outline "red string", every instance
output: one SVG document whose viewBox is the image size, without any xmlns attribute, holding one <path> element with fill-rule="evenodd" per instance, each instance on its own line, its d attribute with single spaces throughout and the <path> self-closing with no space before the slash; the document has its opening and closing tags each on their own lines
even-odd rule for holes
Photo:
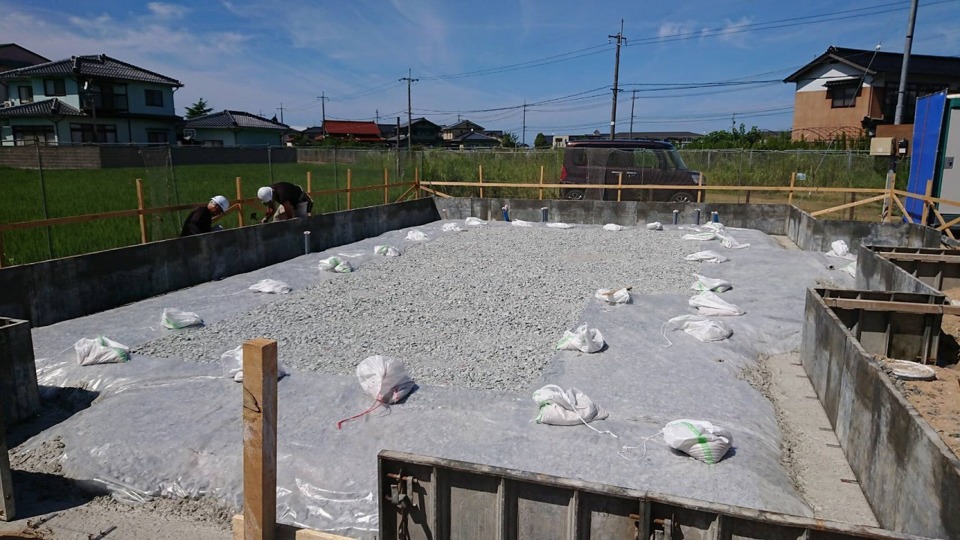
<svg viewBox="0 0 960 540">
<path fill-rule="evenodd" d="M 375 400 L 374 405 L 373 405 L 365 411 L 361 413 L 345 419 L 341 420 L 337 422 L 337 427 L 339 431 L 342 425 L 347 422 L 361 417 L 374 411 L 384 403 L 379 400 Z"/>
</svg>

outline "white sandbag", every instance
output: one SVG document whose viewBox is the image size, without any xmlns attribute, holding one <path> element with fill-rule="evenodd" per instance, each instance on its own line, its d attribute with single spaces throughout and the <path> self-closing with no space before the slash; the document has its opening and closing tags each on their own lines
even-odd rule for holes
<svg viewBox="0 0 960 540">
<path fill-rule="evenodd" d="M 519 227 L 532 227 L 533 223 L 526 221 L 517 219 L 510 222 L 512 226 Z"/>
<path fill-rule="evenodd" d="M 378 401 L 387 404 L 395 403 L 407 396 L 414 386 L 414 382 L 409 376 L 403 363 L 399 359 L 378 355 L 365 358 L 357 367 L 356 372 L 361 386 L 366 393 Z"/>
<path fill-rule="evenodd" d="M 273 294 L 285 294 L 291 292 L 292 288 L 284 282 L 278 280 L 268 279 L 263 279 L 250 286 L 249 289 L 258 292 Z"/>
<path fill-rule="evenodd" d="M 112 363 L 122 363 L 128 361 L 130 357 L 129 352 L 129 347 L 126 346 L 103 336 L 92 339 L 88 338 L 82 338 L 75 343 L 74 348 L 77 355 L 78 363 L 82 366 Z"/>
<path fill-rule="evenodd" d="M 726 280 L 718 278 L 711 278 L 696 274 L 692 274 L 696 281 L 691 285 L 691 289 L 699 291 L 712 291 L 720 293 L 732 289 L 732 284 Z"/>
<path fill-rule="evenodd" d="M 589 423 L 595 420 L 603 420 L 609 416 L 607 412 L 581 391 L 574 387 L 564 390 L 556 385 L 547 385 L 534 392 L 533 399 L 538 405 L 539 409 L 536 419 L 537 423 L 562 426 L 571 426 Z"/>
<path fill-rule="evenodd" d="M 596 298 L 611 304 L 623 304 L 630 303 L 631 297 L 629 292 L 630 288 L 611 289 L 603 288 L 597 290 L 595 294 Z"/>
<path fill-rule="evenodd" d="M 421 231 L 417 230 L 411 230 L 406 235 L 405 239 L 409 241 L 424 241 L 428 239 L 427 235 Z"/>
<path fill-rule="evenodd" d="M 726 229 L 722 223 L 716 222 L 711 221 L 704 224 L 702 227 L 703 230 L 710 231 L 717 233 L 721 233 Z"/>
<path fill-rule="evenodd" d="M 549 228 L 564 229 L 569 229 L 573 228 L 573 225 L 565 223 L 557 222 L 555 223 L 548 223 L 546 226 Z"/>
<path fill-rule="evenodd" d="M 441 226 L 441 230 L 444 232 L 462 232 L 463 230 L 455 223 L 447 223 Z"/>
<path fill-rule="evenodd" d="M 683 315 L 670 319 L 665 325 L 665 329 L 679 329 L 703 342 L 711 342 L 720 341 L 728 338 L 733 332 L 726 324 L 721 321 L 708 319 L 704 317 L 696 315 Z"/>
<path fill-rule="evenodd" d="M 604 340 L 602 334 L 598 329 L 592 328 L 588 328 L 588 324 L 583 324 L 573 332 L 566 330 L 557 345 L 557 350 L 574 350 L 586 353 L 593 353 L 602 349 L 604 345 Z"/>
<path fill-rule="evenodd" d="M 220 361 L 223 377 L 231 379 L 237 382 L 243 382 L 242 356 L 243 352 L 243 346 L 241 345 L 236 348 L 225 352 L 221 356 Z M 288 374 L 283 364 L 278 361 L 278 381 Z"/>
<path fill-rule="evenodd" d="M 648 223 L 647 222 L 646 227 L 648 230 L 659 231 L 663 230 L 663 225 L 659 222 L 651 222 L 653 223 Z"/>
<path fill-rule="evenodd" d="M 376 245 L 373 250 L 374 254 L 386 256 L 391 257 L 395 257 L 400 256 L 400 253 L 395 247 L 387 245 Z"/>
<path fill-rule="evenodd" d="M 340 273 L 348 273 L 353 271 L 352 265 L 347 261 L 335 256 L 333 256 L 326 259 L 322 259 L 319 263 L 319 270 Z"/>
<path fill-rule="evenodd" d="M 684 259 L 690 261 L 708 262 L 717 264 L 729 261 L 730 259 L 715 252 L 707 250 L 708 251 L 702 251 L 687 255 Z"/>
<path fill-rule="evenodd" d="M 624 230 L 624 227 L 616 224 L 610 223 L 607 224 L 603 226 L 603 230 L 610 231 L 620 231 Z"/>
<path fill-rule="evenodd" d="M 203 325 L 203 320 L 199 315 L 193 312 L 188 312 L 175 308 L 165 308 L 162 313 L 160 322 L 166 329 L 179 329 L 194 326 Z"/>
<path fill-rule="evenodd" d="M 718 236 L 713 232 L 701 232 L 699 233 L 690 233 L 683 235 L 682 239 L 686 240 L 707 241 L 715 240 Z"/>
<path fill-rule="evenodd" d="M 473 217 L 469 217 L 465 219 L 465 225 L 470 226 L 482 226 L 487 224 L 486 221 L 479 218 Z"/>
<path fill-rule="evenodd" d="M 722 299 L 715 293 L 711 291 L 704 291 L 691 297 L 688 302 L 689 305 L 698 309 L 698 314 L 708 316 L 712 315 L 721 316 L 737 316 L 742 315 L 746 312 L 737 306 Z"/>
<path fill-rule="evenodd" d="M 681 419 L 667 423 L 663 430 L 664 439 L 667 445 L 708 464 L 714 464 L 722 460 L 732 444 L 732 435 L 726 430 L 706 421 Z"/>
<path fill-rule="evenodd" d="M 851 253 L 845 241 L 841 240 L 837 240 L 831 243 L 831 250 L 824 254 L 828 256 L 850 260 L 856 260 L 856 255 Z"/>
<path fill-rule="evenodd" d="M 723 235 L 721 243 L 722 247 L 730 249 L 741 249 L 750 247 L 750 243 L 740 243 L 733 238 L 732 236 L 728 235 Z"/>
</svg>

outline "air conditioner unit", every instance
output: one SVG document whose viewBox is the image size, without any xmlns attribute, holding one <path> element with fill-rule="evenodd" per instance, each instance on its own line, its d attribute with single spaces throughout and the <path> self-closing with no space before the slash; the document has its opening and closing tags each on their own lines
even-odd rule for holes
<svg viewBox="0 0 960 540">
<path fill-rule="evenodd" d="M 196 131 L 193 129 L 184 129 L 183 131 L 183 135 L 184 139 L 192 139 L 196 137 Z"/>
<path fill-rule="evenodd" d="M 14 106 L 14 102 L 12 100 L 2 101 L 2 105 L 0 105 L 0 107 L 10 107 Z"/>
</svg>

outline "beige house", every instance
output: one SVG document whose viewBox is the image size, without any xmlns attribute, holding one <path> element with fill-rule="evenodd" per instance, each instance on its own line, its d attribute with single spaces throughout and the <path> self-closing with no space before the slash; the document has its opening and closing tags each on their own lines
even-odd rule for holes
<svg viewBox="0 0 960 540">
<path fill-rule="evenodd" d="M 844 133 L 847 137 L 872 136 L 894 121 L 903 54 L 836 47 L 832 46 L 824 53 L 786 78 L 783 82 L 796 84 L 792 140 L 832 140 Z M 912 124 L 917 97 L 946 89 L 952 92 L 960 91 L 960 58 L 923 55 L 911 55 L 901 124 Z"/>
</svg>

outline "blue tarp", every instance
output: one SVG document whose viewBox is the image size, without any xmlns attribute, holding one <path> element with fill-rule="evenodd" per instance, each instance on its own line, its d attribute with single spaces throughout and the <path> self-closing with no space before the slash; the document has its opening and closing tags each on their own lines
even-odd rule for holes
<svg viewBox="0 0 960 540">
<path fill-rule="evenodd" d="M 939 147 L 946 103 L 946 92 L 940 92 L 918 98 L 917 103 L 912 144 L 911 164 L 907 192 L 924 195 L 928 180 L 935 179 Z M 917 199 L 908 198 L 905 205 L 909 214 L 916 222 L 922 218 L 923 202 Z M 939 196 L 940 188 L 938 183 L 933 186 L 932 196 Z"/>
</svg>

